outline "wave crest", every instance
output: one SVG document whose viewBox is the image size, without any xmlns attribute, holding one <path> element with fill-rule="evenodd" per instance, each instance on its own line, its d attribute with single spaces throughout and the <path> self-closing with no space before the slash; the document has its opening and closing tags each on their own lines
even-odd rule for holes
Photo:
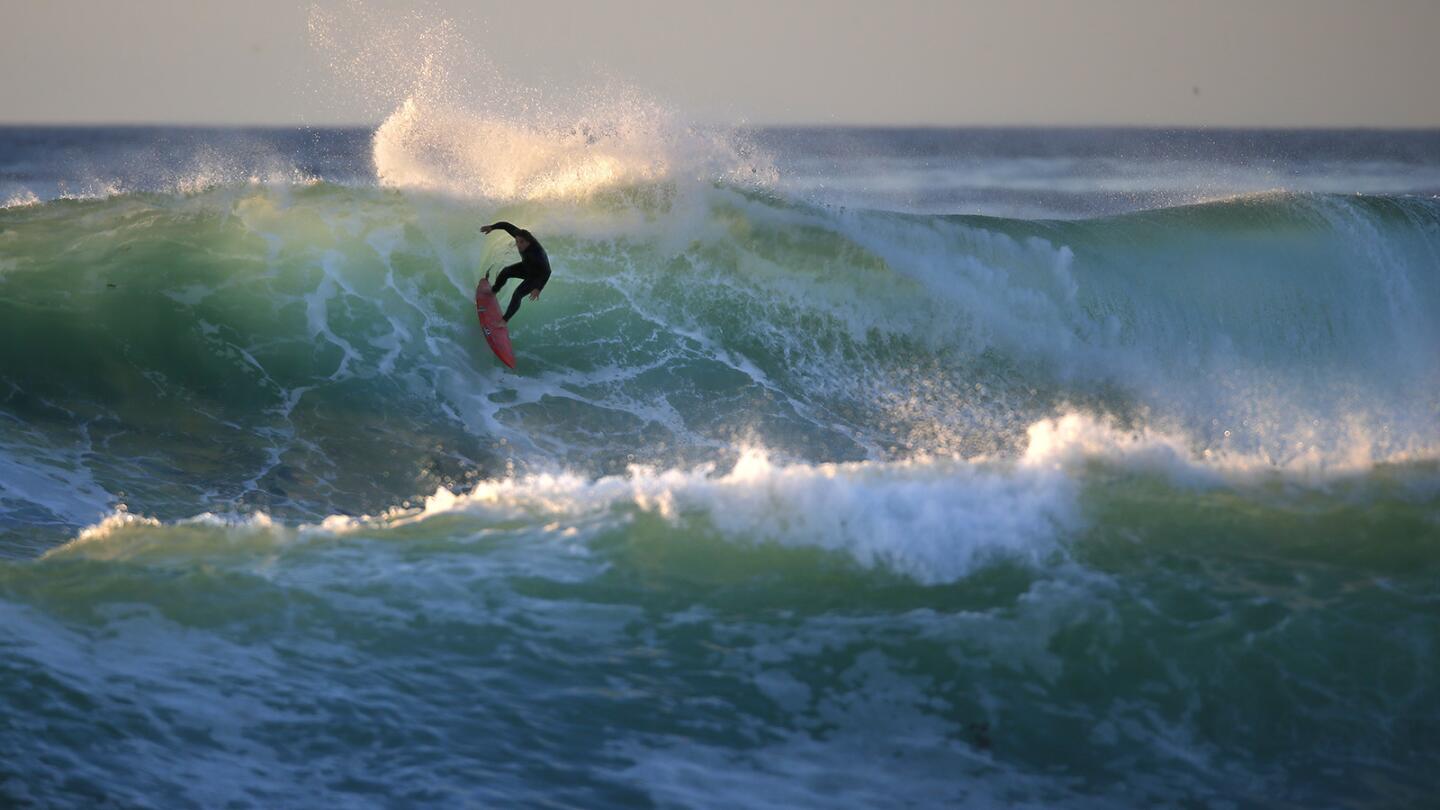
<svg viewBox="0 0 1440 810">
<path fill-rule="evenodd" d="M 538 121 L 518 121 L 417 95 L 406 99 L 376 131 L 372 146 L 378 181 L 388 187 L 502 201 L 581 199 L 607 189 L 664 182 L 730 181 L 761 185 L 774 179 L 774 168 L 734 131 L 706 131 L 684 124 L 653 101 L 624 93 L 569 121 L 550 115 Z"/>
</svg>

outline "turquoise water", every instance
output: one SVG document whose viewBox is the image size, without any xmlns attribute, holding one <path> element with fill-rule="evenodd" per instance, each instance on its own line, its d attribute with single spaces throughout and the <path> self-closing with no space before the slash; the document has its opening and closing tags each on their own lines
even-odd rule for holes
<svg viewBox="0 0 1440 810">
<path fill-rule="evenodd" d="M 423 189 L 287 180 L 20 201 L 0 213 L 0 796 L 24 806 L 216 806 L 1424 806 L 1440 759 L 1440 591 L 1440 205 L 1426 197 L 1269 193 L 1095 218 L 1027 219 L 838 208 L 735 183 L 627 183 L 584 195 L 499 202 Z M 557 270 L 553 284 L 515 319 L 516 372 L 501 367 L 480 339 L 470 295 L 483 269 L 515 260 L 508 240 L 480 237 L 475 226 L 502 217 L 539 233 Z"/>
</svg>

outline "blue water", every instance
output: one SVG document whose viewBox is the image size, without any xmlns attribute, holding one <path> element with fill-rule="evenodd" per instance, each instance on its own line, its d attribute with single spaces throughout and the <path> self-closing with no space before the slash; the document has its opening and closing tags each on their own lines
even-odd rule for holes
<svg viewBox="0 0 1440 810">
<path fill-rule="evenodd" d="M 1440 133 L 1091 130 L 922 130 L 470 127 L 407 105 L 376 130 L 0 129 L 0 785 L 0 804 L 45 807 L 1135 807 L 1423 807 L 1432 802 L 1440 745 Z M 516 260 L 510 240 L 477 229 L 500 217 L 533 229 L 549 250 L 556 277 L 513 323 L 518 369 L 501 367 L 480 338 L 470 296 L 483 270 Z"/>
</svg>

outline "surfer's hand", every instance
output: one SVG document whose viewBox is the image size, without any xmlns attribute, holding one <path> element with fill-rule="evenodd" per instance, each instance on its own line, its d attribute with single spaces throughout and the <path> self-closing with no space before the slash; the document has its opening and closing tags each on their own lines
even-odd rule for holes
<svg viewBox="0 0 1440 810">
<path fill-rule="evenodd" d="M 540 290 L 536 290 L 529 294 L 529 300 L 536 301 L 540 296 Z"/>
<path fill-rule="evenodd" d="M 493 230 L 493 226 L 489 225 L 484 225 L 486 226 L 481 226 L 480 230 L 482 234 L 488 234 Z"/>
</svg>

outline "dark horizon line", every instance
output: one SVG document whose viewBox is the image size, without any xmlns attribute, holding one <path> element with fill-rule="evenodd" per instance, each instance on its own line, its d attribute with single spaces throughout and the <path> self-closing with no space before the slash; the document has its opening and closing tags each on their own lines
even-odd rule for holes
<svg viewBox="0 0 1440 810">
<path fill-rule="evenodd" d="M 934 123 L 894 124 L 843 123 L 729 124 L 701 123 L 699 127 L 726 126 L 742 130 L 801 131 L 838 130 L 884 132 L 913 131 L 1047 131 L 1224 132 L 1331 132 L 1440 133 L 1440 124 L 1419 126 L 1343 125 L 1275 125 L 1127 124 L 1104 123 L 1090 124 L 938 124 Z M 251 123 L 89 122 L 0 121 L 0 130 L 39 129 L 69 130 L 130 129 L 162 129 L 208 131 L 236 130 L 278 132 L 315 131 L 370 131 L 378 128 L 381 123 L 313 124 Z"/>
</svg>

